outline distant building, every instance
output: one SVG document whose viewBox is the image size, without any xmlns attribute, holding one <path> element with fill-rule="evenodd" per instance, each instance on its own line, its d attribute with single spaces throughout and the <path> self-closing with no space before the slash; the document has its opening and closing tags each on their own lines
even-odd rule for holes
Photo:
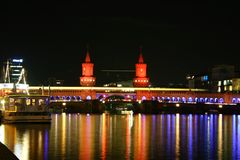
<svg viewBox="0 0 240 160">
<path fill-rule="evenodd" d="M 238 71 L 239 70 L 236 70 L 235 66 L 231 65 L 217 65 L 213 67 L 205 74 L 193 75 L 189 75 L 185 78 L 188 80 L 188 87 L 191 88 L 198 88 L 209 89 L 209 91 L 214 92 L 239 92 L 240 90 L 240 75 Z"/>
<path fill-rule="evenodd" d="M 218 66 L 214 66 L 211 70 L 211 86 L 210 90 L 214 92 L 232 92 L 233 90 L 233 86 L 232 88 L 233 82 L 232 80 L 239 77 L 239 75 L 237 71 L 236 73 L 235 66 L 231 65 L 216 65 Z"/>
<path fill-rule="evenodd" d="M 63 86 L 64 84 L 64 80 L 60 80 L 55 78 L 56 77 L 52 77 L 48 78 L 48 85 L 53 86 Z"/>
<path fill-rule="evenodd" d="M 2 79 L 3 83 L 19 83 L 21 79 L 25 76 L 26 76 L 24 71 L 23 64 L 23 59 L 19 59 L 11 58 L 13 59 L 8 59 L 5 63 L 3 67 L 2 74 Z"/>
<path fill-rule="evenodd" d="M 232 81 L 232 88 L 233 92 L 237 92 L 238 94 L 240 91 L 240 78 L 233 78 Z"/>
<path fill-rule="evenodd" d="M 208 74 L 199 74 L 197 75 L 187 75 L 186 78 L 188 82 L 188 87 L 191 88 L 197 88 L 208 89 L 209 87 L 209 78 Z"/>
<path fill-rule="evenodd" d="M 22 73 L 23 65 L 23 59 L 11 59 L 9 60 L 10 64 L 10 71 L 9 69 L 10 73 L 10 79 L 12 83 L 17 83 Z"/>
<path fill-rule="evenodd" d="M 134 75 L 135 70 L 116 70 L 110 69 L 112 70 L 101 70 L 101 76 L 105 78 L 104 79 L 103 86 L 116 87 L 130 87 L 134 86 L 132 84 L 132 79 Z"/>
</svg>

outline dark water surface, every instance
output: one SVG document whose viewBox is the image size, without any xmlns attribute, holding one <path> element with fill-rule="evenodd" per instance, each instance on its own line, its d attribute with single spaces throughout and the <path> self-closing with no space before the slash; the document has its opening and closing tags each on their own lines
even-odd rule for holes
<svg viewBox="0 0 240 160">
<path fill-rule="evenodd" d="M 72 114 L 52 114 L 52 124 L 4 124 L 0 125 L 0 141 L 16 154 L 17 157 L 22 160 L 27 159 L 95 159 L 187 159 L 240 159 L 240 115 L 185 115 L 175 114 L 145 115 L 141 114 L 135 115 L 108 115 L 104 114 L 100 115 Z"/>
</svg>

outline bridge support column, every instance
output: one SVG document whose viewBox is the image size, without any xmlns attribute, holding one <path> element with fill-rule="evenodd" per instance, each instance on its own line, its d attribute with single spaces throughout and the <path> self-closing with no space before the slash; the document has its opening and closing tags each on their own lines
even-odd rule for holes
<svg viewBox="0 0 240 160">
<path fill-rule="evenodd" d="M 96 99 L 96 91 L 92 90 L 83 90 L 85 91 L 81 91 L 81 96 L 83 100 L 87 100 Z"/>
<path fill-rule="evenodd" d="M 143 100 L 143 97 L 147 99 L 144 100 L 151 100 L 152 94 L 150 91 L 136 91 L 136 99 L 139 100 Z"/>
</svg>

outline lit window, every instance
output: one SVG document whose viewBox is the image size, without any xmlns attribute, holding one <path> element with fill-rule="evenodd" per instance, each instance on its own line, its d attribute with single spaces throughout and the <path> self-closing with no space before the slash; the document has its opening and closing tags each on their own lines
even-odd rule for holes
<svg viewBox="0 0 240 160">
<path fill-rule="evenodd" d="M 35 99 L 32 99 L 32 105 L 35 105 Z"/>
<path fill-rule="evenodd" d="M 232 85 L 229 86 L 229 91 L 232 91 Z"/>
<path fill-rule="evenodd" d="M 221 92 L 221 87 L 218 87 L 218 92 Z"/>
<path fill-rule="evenodd" d="M 221 81 L 218 81 L 218 86 L 221 86 Z"/>
<path fill-rule="evenodd" d="M 224 80 L 223 84 L 226 85 L 227 84 L 227 80 Z"/>
<path fill-rule="evenodd" d="M 30 99 L 26 99 L 26 105 L 30 105 L 31 104 L 31 100 Z"/>
<path fill-rule="evenodd" d="M 39 105 L 44 105 L 44 100 L 43 99 L 39 99 Z"/>
</svg>

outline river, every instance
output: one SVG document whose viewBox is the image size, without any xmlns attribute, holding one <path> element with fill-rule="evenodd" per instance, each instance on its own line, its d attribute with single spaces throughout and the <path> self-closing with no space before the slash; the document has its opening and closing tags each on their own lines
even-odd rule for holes
<svg viewBox="0 0 240 160">
<path fill-rule="evenodd" d="M 213 115 L 175 114 L 143 115 L 144 114 L 130 115 L 113 115 L 103 114 L 99 115 L 79 114 L 52 114 L 52 120 L 51 124 L 0 124 L 0 141 L 4 144 L 21 160 L 36 159 L 55 159 L 59 160 L 64 159 L 128 159 L 135 159 L 139 160 L 150 159 L 240 159 L 240 115 L 233 115 L 211 114 Z"/>
</svg>

